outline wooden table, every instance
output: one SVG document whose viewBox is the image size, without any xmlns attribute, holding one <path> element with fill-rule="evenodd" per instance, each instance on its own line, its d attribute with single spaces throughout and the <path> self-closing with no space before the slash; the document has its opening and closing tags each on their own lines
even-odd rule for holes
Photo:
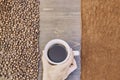
<svg viewBox="0 0 120 80">
<path fill-rule="evenodd" d="M 40 44 L 41 50 L 43 50 L 47 42 L 52 39 L 56 39 L 57 38 L 62 39 L 68 42 L 68 43 L 73 49 L 74 50 L 80 50 L 80 45 L 81 29 L 80 24 L 81 26 L 80 19 L 80 0 L 41 0 L 40 11 Z M 79 64 L 80 58 L 77 58 L 78 65 L 79 67 L 77 71 L 79 71 L 76 73 L 80 73 L 80 62 Z M 42 74 L 42 70 L 40 69 L 40 74 Z M 73 76 L 74 80 L 78 80 L 79 79 L 75 79 Z M 80 78 L 78 74 L 77 78 Z M 39 67 L 41 68 L 41 66 Z M 74 74 L 76 74 L 75 72 Z"/>
</svg>

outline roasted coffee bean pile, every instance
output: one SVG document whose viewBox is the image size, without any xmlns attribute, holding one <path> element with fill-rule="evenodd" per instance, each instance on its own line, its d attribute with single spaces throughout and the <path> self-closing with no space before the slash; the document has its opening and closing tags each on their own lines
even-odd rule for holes
<svg viewBox="0 0 120 80">
<path fill-rule="evenodd" d="M 0 77 L 2 77 L 2 76 L 11 80 L 37 80 L 38 74 L 38 64 L 39 56 L 38 44 L 39 34 L 39 29 L 40 25 L 39 24 L 40 20 L 40 16 L 39 7 L 40 3 L 39 0 L 0 0 Z"/>
</svg>

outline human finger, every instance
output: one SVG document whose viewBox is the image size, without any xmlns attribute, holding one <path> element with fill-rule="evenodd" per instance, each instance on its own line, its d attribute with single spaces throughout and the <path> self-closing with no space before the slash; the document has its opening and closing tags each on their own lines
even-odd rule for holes
<svg viewBox="0 0 120 80">
<path fill-rule="evenodd" d="M 77 69 L 77 64 L 74 58 L 73 62 L 70 67 L 68 71 L 68 75 L 73 72 L 73 71 Z"/>
<path fill-rule="evenodd" d="M 47 59 L 45 57 L 44 51 L 42 51 L 42 61 L 43 65 L 47 65 L 48 63 Z"/>
<path fill-rule="evenodd" d="M 77 69 L 77 65 L 75 59 L 74 59 L 72 64 L 69 68 L 64 79 L 65 80 L 73 71 Z"/>
</svg>

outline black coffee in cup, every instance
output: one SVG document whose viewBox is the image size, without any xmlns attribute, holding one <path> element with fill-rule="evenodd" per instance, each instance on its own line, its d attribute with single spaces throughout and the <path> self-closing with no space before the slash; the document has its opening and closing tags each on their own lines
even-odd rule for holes
<svg viewBox="0 0 120 80">
<path fill-rule="evenodd" d="M 63 45 L 59 44 L 54 44 L 54 45 L 50 47 L 47 53 L 49 59 L 54 62 L 57 63 L 61 62 L 65 60 L 67 56 L 67 52 L 65 47 Z"/>
</svg>

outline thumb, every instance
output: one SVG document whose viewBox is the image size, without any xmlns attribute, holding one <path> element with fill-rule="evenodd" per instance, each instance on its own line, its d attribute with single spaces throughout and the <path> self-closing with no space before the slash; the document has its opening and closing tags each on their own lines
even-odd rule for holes
<svg viewBox="0 0 120 80">
<path fill-rule="evenodd" d="M 65 78 L 66 79 L 73 71 L 77 69 L 77 65 L 75 59 L 74 59 L 72 64 L 71 65 Z"/>
<path fill-rule="evenodd" d="M 70 67 L 68 73 L 68 75 L 73 72 L 73 71 L 77 69 L 77 65 L 75 60 L 74 58 L 73 62 Z"/>
</svg>

